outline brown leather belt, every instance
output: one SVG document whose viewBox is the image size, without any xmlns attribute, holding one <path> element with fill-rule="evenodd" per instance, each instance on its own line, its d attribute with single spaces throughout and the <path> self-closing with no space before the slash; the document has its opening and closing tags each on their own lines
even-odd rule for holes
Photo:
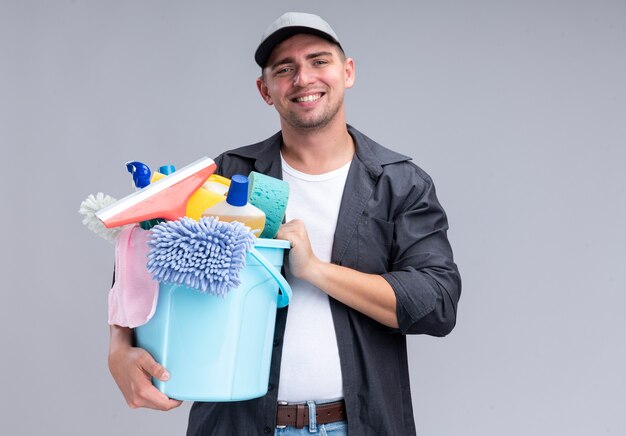
<svg viewBox="0 0 626 436">
<path fill-rule="evenodd" d="M 291 404 L 287 405 L 279 404 L 277 412 L 276 423 L 277 426 L 294 426 L 297 428 L 302 428 L 309 423 L 309 410 L 307 404 Z M 346 419 L 345 404 L 343 400 L 337 402 L 316 404 L 316 424 L 325 424 Z"/>
</svg>

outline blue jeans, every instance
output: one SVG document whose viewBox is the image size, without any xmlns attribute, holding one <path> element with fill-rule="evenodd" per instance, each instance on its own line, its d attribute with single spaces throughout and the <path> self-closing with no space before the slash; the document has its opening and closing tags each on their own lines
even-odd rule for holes
<svg viewBox="0 0 626 436">
<path fill-rule="evenodd" d="M 313 435 L 328 436 L 348 436 L 348 425 L 346 420 L 338 421 L 325 424 L 316 424 L 316 404 L 312 401 L 308 401 L 309 415 L 309 423 L 300 429 L 299 429 L 294 426 L 289 426 L 282 428 L 277 427 L 275 430 L 275 436 L 309 436 Z"/>
<path fill-rule="evenodd" d="M 293 426 L 289 426 L 284 428 L 276 428 L 275 432 L 275 436 L 309 436 L 313 435 L 328 436 L 348 436 L 348 426 L 347 421 L 346 420 L 323 424 L 316 425 L 316 430 L 310 430 L 310 426 L 306 425 L 301 430 Z"/>
</svg>

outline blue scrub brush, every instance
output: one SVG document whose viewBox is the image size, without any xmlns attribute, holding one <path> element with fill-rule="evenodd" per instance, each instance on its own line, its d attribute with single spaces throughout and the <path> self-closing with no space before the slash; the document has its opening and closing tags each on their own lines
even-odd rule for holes
<svg viewBox="0 0 626 436">
<path fill-rule="evenodd" d="M 221 222 L 217 217 L 201 217 L 198 222 L 186 216 L 177 220 L 165 222 L 157 225 L 150 230 L 152 234 L 148 244 L 151 248 L 148 257 L 148 270 L 156 281 L 185 285 L 205 293 L 223 296 L 233 287 L 240 285 L 239 273 L 245 266 L 247 252 L 251 249 L 256 239 L 249 228 L 238 222 Z"/>
</svg>

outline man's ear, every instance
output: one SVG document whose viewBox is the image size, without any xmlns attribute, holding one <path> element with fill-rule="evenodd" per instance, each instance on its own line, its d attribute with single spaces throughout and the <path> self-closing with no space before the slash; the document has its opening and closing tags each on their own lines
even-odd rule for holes
<svg viewBox="0 0 626 436">
<path fill-rule="evenodd" d="M 345 84 L 345 88 L 350 88 L 354 85 L 355 81 L 355 64 L 353 59 L 351 58 L 347 58 L 344 64 Z"/>
<path fill-rule="evenodd" d="M 269 105 L 273 105 L 273 102 L 269 94 L 268 89 L 262 77 L 258 77 L 256 81 L 257 88 L 261 96 L 265 102 Z"/>
</svg>

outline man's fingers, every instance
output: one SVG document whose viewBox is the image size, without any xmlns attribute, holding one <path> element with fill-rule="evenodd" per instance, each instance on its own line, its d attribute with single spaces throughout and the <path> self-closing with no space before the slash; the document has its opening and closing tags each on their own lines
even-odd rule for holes
<svg viewBox="0 0 626 436">
<path fill-rule="evenodd" d="M 164 411 L 170 410 L 181 405 L 183 401 L 174 400 L 169 398 L 151 385 L 138 389 L 135 396 L 131 399 L 127 401 L 129 406 L 134 409 L 139 408 L 147 408 Z"/>
<path fill-rule="evenodd" d="M 159 392 L 161 394 L 160 398 L 156 399 L 156 403 L 157 407 L 158 410 L 167 411 L 175 408 L 181 405 L 183 401 L 174 400 L 169 398 L 163 394 Z"/>
<path fill-rule="evenodd" d="M 128 403 L 131 408 L 137 408 L 142 407 L 160 410 L 170 410 L 181 405 L 182 401 L 175 400 L 171 399 L 154 387 L 148 379 L 145 381 L 141 382 L 136 385 L 134 394 Z M 162 365 L 155 361 L 149 353 L 143 352 L 138 362 L 140 369 L 149 377 L 154 377 L 162 381 L 167 381 L 170 376 L 169 372 Z"/>
<path fill-rule="evenodd" d="M 181 405 L 183 401 L 174 400 L 169 398 L 152 386 L 148 388 L 142 389 L 133 400 L 129 405 L 132 408 L 137 408 L 141 407 L 164 411 L 170 410 Z"/>
<path fill-rule="evenodd" d="M 140 365 L 142 369 L 146 372 L 152 377 L 156 378 L 162 381 L 167 381 L 170 376 L 168 371 L 164 367 L 154 360 L 150 354 L 146 352 L 142 357 L 140 361 Z"/>
<path fill-rule="evenodd" d="M 290 242 L 292 249 L 296 246 L 298 241 L 306 236 L 306 230 L 302 221 L 298 219 L 294 219 L 284 224 L 282 224 L 277 233 L 276 238 L 286 240 Z"/>
</svg>

